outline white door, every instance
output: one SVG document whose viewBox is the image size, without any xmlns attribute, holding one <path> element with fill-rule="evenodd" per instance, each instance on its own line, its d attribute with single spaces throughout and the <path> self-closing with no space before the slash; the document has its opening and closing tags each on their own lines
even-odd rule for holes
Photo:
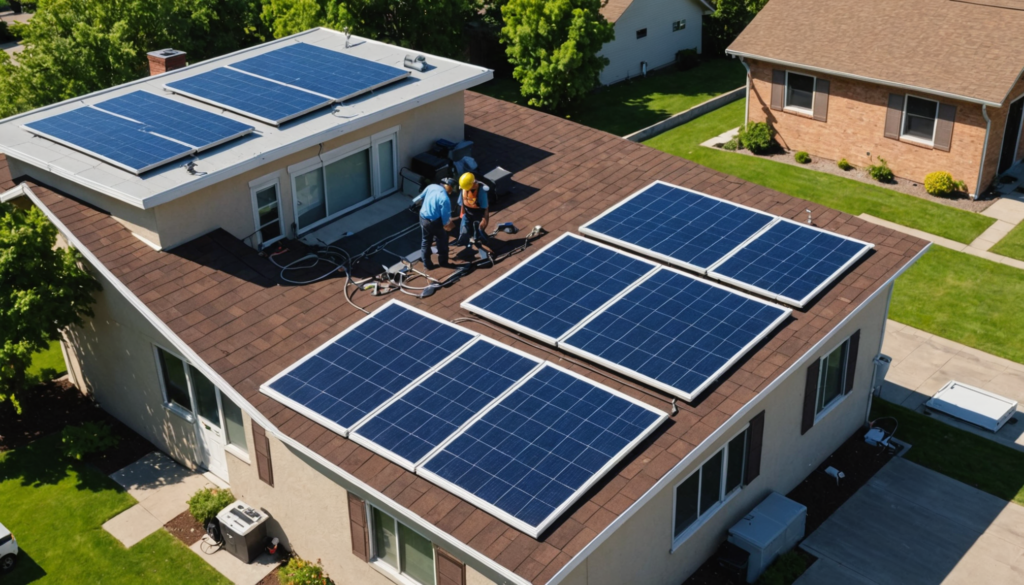
<svg viewBox="0 0 1024 585">
<path fill-rule="evenodd" d="M 214 385 L 197 370 L 190 365 L 190 376 L 195 397 L 195 409 L 197 429 L 197 436 L 202 464 L 212 473 L 225 481 L 229 481 L 224 448 L 225 442 L 221 413 L 220 394 Z"/>
</svg>

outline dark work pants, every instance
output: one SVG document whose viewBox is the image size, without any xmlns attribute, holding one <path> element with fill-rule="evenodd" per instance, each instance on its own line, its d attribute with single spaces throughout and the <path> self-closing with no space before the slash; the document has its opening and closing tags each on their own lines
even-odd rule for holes
<svg viewBox="0 0 1024 585">
<path fill-rule="evenodd" d="M 429 220 L 421 217 L 420 222 L 422 237 L 421 248 L 422 258 L 425 265 L 431 265 L 431 245 L 435 242 L 438 252 L 438 263 L 443 266 L 449 264 L 448 253 L 448 244 L 449 238 L 447 233 L 444 228 L 445 223 L 440 219 Z"/>
</svg>

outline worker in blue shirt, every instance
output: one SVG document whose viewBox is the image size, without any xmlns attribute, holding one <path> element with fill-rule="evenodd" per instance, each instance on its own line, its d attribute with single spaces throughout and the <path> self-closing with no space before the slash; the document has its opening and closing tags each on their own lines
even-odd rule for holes
<svg viewBox="0 0 1024 585">
<path fill-rule="evenodd" d="M 419 216 L 422 235 L 421 251 L 424 267 L 429 271 L 436 267 L 431 258 L 431 249 L 432 243 L 436 242 L 438 257 L 438 264 L 443 267 L 451 267 L 448 254 L 448 231 L 454 227 L 454 223 L 451 217 L 451 203 L 450 196 L 457 186 L 455 180 L 451 178 L 446 178 L 441 181 L 441 185 L 430 185 L 419 195 L 412 200 L 414 205 L 422 201 Z"/>
</svg>

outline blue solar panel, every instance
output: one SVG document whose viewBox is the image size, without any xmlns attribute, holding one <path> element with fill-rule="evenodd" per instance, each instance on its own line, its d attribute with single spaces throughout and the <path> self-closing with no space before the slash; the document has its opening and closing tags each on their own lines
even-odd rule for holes
<svg viewBox="0 0 1024 585">
<path fill-rule="evenodd" d="M 297 43 L 232 64 L 232 68 L 331 97 L 336 100 L 345 100 L 406 77 L 409 71 L 335 51 L 303 43 Z"/>
<path fill-rule="evenodd" d="M 353 425 L 422 375 L 457 351 L 476 336 L 459 328 L 396 303 L 389 303 L 264 385 L 262 390 L 280 401 L 344 434 Z"/>
<path fill-rule="evenodd" d="M 418 473 L 478 504 L 524 531 L 536 537 L 633 447 L 657 427 L 668 415 L 652 408 L 643 406 L 562 369 L 548 363 L 419 467 Z"/>
<path fill-rule="evenodd" d="M 710 270 L 710 275 L 747 289 L 767 295 L 801 308 L 858 259 L 870 250 L 871 245 L 790 221 L 780 221 Z"/>
<path fill-rule="evenodd" d="M 773 221 L 772 215 L 664 183 L 657 182 L 625 200 L 580 228 L 583 233 L 686 268 L 702 272 Z"/>
<path fill-rule="evenodd" d="M 460 427 L 539 365 L 540 361 L 523 355 L 484 339 L 478 339 L 440 368 L 353 430 L 350 437 L 364 444 L 387 456 L 400 458 L 405 466 L 411 468 L 436 447 L 457 431 Z"/>
<path fill-rule="evenodd" d="M 276 125 L 330 104 L 333 100 L 228 68 L 222 67 L 187 78 L 167 83 L 165 87 L 174 92 L 185 95 Z"/>
<path fill-rule="evenodd" d="M 142 125 L 90 107 L 84 107 L 27 123 L 23 127 L 34 133 L 83 151 L 131 172 L 138 174 L 192 153 L 192 148 L 146 132 Z"/>
<path fill-rule="evenodd" d="M 142 91 L 136 91 L 93 105 L 98 109 L 129 118 L 144 125 L 146 130 L 188 144 L 197 149 L 201 150 L 254 131 L 253 127 L 167 98 Z"/>
<path fill-rule="evenodd" d="M 572 235 L 568 233 L 523 262 L 514 269 L 462 303 L 463 308 L 485 315 L 518 330 L 553 344 L 560 337 L 606 303 L 656 267 L 653 263 L 642 260 Z"/>
<path fill-rule="evenodd" d="M 578 354 L 690 401 L 712 383 L 730 366 L 789 315 L 790 310 L 742 295 L 671 269 L 661 269 L 594 317 L 564 340 L 559 342 L 559 347 Z"/>
</svg>

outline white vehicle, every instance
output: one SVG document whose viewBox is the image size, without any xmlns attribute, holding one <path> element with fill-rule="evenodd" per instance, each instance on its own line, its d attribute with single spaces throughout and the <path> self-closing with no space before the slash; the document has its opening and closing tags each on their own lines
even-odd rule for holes
<svg viewBox="0 0 1024 585">
<path fill-rule="evenodd" d="M 17 542 L 12 533 L 0 523 L 0 574 L 9 571 L 14 567 L 19 550 Z"/>
</svg>

